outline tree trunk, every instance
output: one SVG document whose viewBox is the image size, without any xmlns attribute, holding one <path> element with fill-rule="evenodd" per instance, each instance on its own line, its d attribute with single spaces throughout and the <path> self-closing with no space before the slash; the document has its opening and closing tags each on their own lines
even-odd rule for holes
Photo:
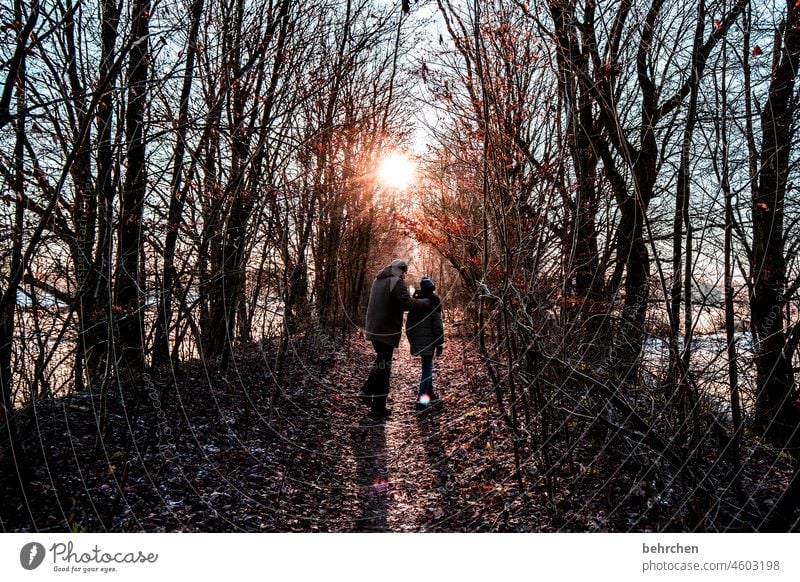
<svg viewBox="0 0 800 582">
<path fill-rule="evenodd" d="M 223 245 L 221 288 L 221 302 L 212 307 L 212 328 L 220 332 L 222 356 L 219 368 L 224 373 L 227 369 L 235 336 L 236 318 L 243 300 L 246 286 L 247 232 L 259 188 L 263 178 L 261 174 L 266 153 L 264 137 L 273 122 L 273 109 L 275 102 L 275 93 L 283 68 L 284 48 L 289 28 L 288 12 L 291 2 L 283 1 L 277 13 L 271 15 L 262 42 L 263 46 L 271 46 L 275 37 L 273 62 L 260 123 L 261 138 L 258 142 L 255 155 L 249 155 L 251 139 L 255 132 L 257 116 L 255 110 L 247 121 L 245 114 L 245 104 L 249 97 L 244 77 L 246 71 L 239 67 L 241 38 L 237 38 L 232 41 L 238 47 L 234 51 L 232 93 L 233 144 L 232 181 L 229 187 L 231 206 L 225 230 Z M 260 93 L 265 79 L 263 57 L 257 67 L 256 95 Z"/>
<path fill-rule="evenodd" d="M 11 364 L 13 349 L 13 336 L 17 303 L 17 292 L 22 277 L 23 263 L 24 193 L 24 154 L 26 111 L 26 65 L 24 55 L 15 68 L 13 78 L 9 75 L 8 84 L 16 87 L 16 137 L 14 151 L 14 175 L 12 189 L 15 194 L 11 253 L 7 288 L 0 291 L 0 471 L 6 475 L 13 475 L 9 480 L 12 488 L 19 488 L 23 498 L 28 478 L 28 465 L 21 445 L 14 413 L 13 382 Z M 24 49 L 33 26 L 31 23 L 17 40 Z M 22 1 L 16 0 L 13 13 L 18 21 L 22 21 Z M 29 22 L 34 24 L 38 17 L 38 3 L 29 18 Z M 0 496 L 5 497 L 5 492 L 0 488 Z"/>
<path fill-rule="evenodd" d="M 191 93 L 200 22 L 205 0 L 193 0 L 190 12 L 189 34 L 186 50 L 186 61 L 178 115 L 178 128 L 171 181 L 170 200 L 166 229 L 162 287 L 159 304 L 159 310 L 156 320 L 153 357 L 154 363 L 163 364 L 168 363 L 170 355 L 169 339 L 172 317 L 172 300 L 174 292 L 174 282 L 177 275 L 174 264 L 179 228 L 182 218 L 187 189 L 181 188 L 184 156 L 186 149 L 186 136 L 188 127 L 189 101 Z"/>
<path fill-rule="evenodd" d="M 67 76 L 73 101 L 69 110 L 76 155 L 70 172 L 74 186 L 72 216 L 75 234 L 75 239 L 68 242 L 71 251 L 75 272 L 78 301 L 78 315 L 81 334 L 77 345 L 74 374 L 76 391 L 81 391 L 84 387 L 85 336 L 83 332 L 90 327 L 87 322 L 90 318 L 90 309 L 87 303 L 87 290 L 90 283 L 94 242 L 96 229 L 97 207 L 94 201 L 94 190 L 91 177 L 92 150 L 89 133 L 82 133 L 81 128 L 85 125 L 87 104 L 85 91 L 78 74 L 78 58 L 76 52 L 74 10 L 71 0 L 66 0 L 64 33 L 67 57 Z"/>
<path fill-rule="evenodd" d="M 767 437 L 780 446 L 786 446 L 791 437 L 796 447 L 798 439 L 795 435 L 800 415 L 795 405 L 796 394 L 791 363 L 791 354 L 787 353 L 784 323 L 786 268 L 784 252 L 784 207 L 791 146 L 794 136 L 793 118 L 795 112 L 794 87 L 800 59 L 800 9 L 793 0 L 787 2 L 787 19 L 782 31 L 776 34 L 774 67 L 767 102 L 761 115 L 762 140 L 758 189 L 752 205 L 753 225 L 753 290 L 750 299 L 752 323 L 756 341 L 757 394 L 756 408 L 757 421 Z"/>
<path fill-rule="evenodd" d="M 94 257 L 80 300 L 81 334 L 86 373 L 90 385 L 99 383 L 108 373 L 108 356 L 112 340 L 110 295 L 113 259 L 113 209 L 117 186 L 114 177 L 115 162 L 112 148 L 114 89 L 119 69 L 114 57 L 120 11 L 115 0 L 103 0 L 101 22 L 101 56 L 98 76 L 105 81 L 102 95 L 98 98 L 97 121 L 97 147 L 96 162 L 97 174 L 95 189 L 97 211 L 96 224 L 98 229 Z"/>
<path fill-rule="evenodd" d="M 144 326 L 143 322 L 144 296 L 143 291 L 145 282 L 141 259 L 144 240 L 142 230 L 143 207 L 147 184 L 146 152 L 143 132 L 147 106 L 147 87 L 149 72 L 149 24 L 151 4 L 149 0 L 136 0 L 133 6 L 133 41 L 129 56 L 127 108 L 125 117 L 127 167 L 120 208 L 119 247 L 115 286 L 115 303 L 113 308 L 117 313 L 116 323 L 118 327 L 117 354 L 121 359 L 122 371 L 135 379 L 140 377 L 144 369 Z"/>
</svg>

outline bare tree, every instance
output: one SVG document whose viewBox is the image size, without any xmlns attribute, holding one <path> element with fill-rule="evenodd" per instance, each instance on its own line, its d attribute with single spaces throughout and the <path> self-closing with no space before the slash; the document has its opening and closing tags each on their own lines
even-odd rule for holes
<svg viewBox="0 0 800 582">
<path fill-rule="evenodd" d="M 752 199 L 753 238 L 751 314 L 753 331 L 757 342 L 757 409 L 758 419 L 766 434 L 785 446 L 795 435 L 799 421 L 792 367 L 792 351 L 789 346 L 785 315 L 787 285 L 784 228 L 785 208 L 791 146 L 794 134 L 796 105 L 795 79 L 800 61 L 800 8 L 787 1 L 785 17 L 775 32 L 771 83 L 761 115 L 761 145 L 757 160 L 757 188 Z"/>
</svg>

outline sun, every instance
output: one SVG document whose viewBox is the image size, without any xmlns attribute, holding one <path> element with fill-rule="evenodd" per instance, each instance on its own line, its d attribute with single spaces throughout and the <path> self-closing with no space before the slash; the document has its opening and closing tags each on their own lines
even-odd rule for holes
<svg viewBox="0 0 800 582">
<path fill-rule="evenodd" d="M 382 185 L 399 190 L 403 190 L 412 184 L 415 178 L 415 164 L 406 156 L 397 152 L 392 152 L 383 157 L 379 163 L 378 170 L 378 178 Z"/>
</svg>

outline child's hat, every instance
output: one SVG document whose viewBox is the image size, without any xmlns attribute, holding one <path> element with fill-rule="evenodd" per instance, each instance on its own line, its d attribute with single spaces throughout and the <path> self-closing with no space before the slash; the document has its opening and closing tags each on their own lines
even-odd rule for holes
<svg viewBox="0 0 800 582">
<path fill-rule="evenodd" d="M 435 285 L 433 281 L 428 277 L 422 277 L 421 281 L 420 282 L 420 289 L 424 290 L 428 290 L 432 291 L 435 290 Z"/>
</svg>

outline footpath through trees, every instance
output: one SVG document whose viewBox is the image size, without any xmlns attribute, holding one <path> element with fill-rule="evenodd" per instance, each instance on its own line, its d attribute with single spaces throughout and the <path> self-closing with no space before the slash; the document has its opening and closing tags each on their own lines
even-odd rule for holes
<svg viewBox="0 0 800 582">
<path fill-rule="evenodd" d="M 607 446 L 598 453 L 587 436 L 566 449 L 554 439 L 547 449 L 527 450 L 518 470 L 511 431 L 497 410 L 494 392 L 474 342 L 453 324 L 443 355 L 435 364 L 434 387 L 444 400 L 441 406 L 418 415 L 413 408 L 420 363 L 409 355 L 405 339 L 395 354 L 389 403 L 394 414 L 386 421 L 371 420 L 355 395 L 370 370 L 372 347 L 358 335 L 336 340 L 314 337 L 294 343 L 280 382 L 272 373 L 275 356 L 272 345 L 252 346 L 235 354 L 227 376 L 216 375 L 198 361 L 174 371 L 175 386 L 161 404 L 163 381 L 148 377 L 148 401 L 137 403 L 112 402 L 106 434 L 98 440 L 93 396 L 86 392 L 61 399 L 42 400 L 22 413 L 33 470 L 25 498 L 5 498 L 0 524 L 5 531 L 172 531 L 327 532 L 378 531 L 397 532 L 656 531 L 681 529 L 677 517 L 687 501 L 664 496 L 654 503 L 646 484 L 637 481 Z M 771 475 L 754 486 L 764 500 L 779 495 L 791 470 L 787 462 L 754 454 L 747 465 L 755 478 Z M 707 529 L 758 529 L 758 521 L 740 511 L 735 522 L 709 517 Z"/>
</svg>

